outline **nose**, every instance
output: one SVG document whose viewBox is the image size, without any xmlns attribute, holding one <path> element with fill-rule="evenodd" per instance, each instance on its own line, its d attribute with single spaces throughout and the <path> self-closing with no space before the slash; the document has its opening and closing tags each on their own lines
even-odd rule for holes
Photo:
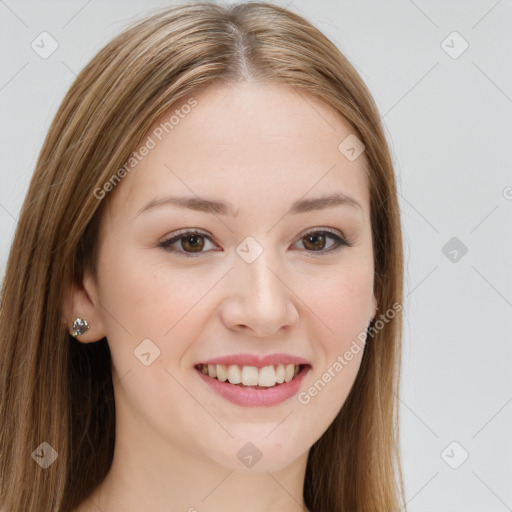
<svg viewBox="0 0 512 512">
<path fill-rule="evenodd" d="M 264 251 L 254 262 L 248 263 L 240 258 L 235 263 L 235 268 L 230 272 L 226 290 L 226 297 L 221 306 L 221 317 L 227 328 L 243 332 L 258 337 L 267 337 L 290 328 L 298 322 L 299 316 L 296 305 L 297 298 L 291 288 L 292 283 L 287 282 L 286 274 L 276 260 L 266 256 L 269 251 Z"/>
</svg>

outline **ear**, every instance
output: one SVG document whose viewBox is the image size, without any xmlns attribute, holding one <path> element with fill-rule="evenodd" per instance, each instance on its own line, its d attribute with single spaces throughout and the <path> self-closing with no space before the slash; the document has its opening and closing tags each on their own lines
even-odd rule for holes
<svg viewBox="0 0 512 512">
<path fill-rule="evenodd" d="M 63 320 L 69 333 L 71 333 L 74 321 L 78 317 L 88 322 L 89 327 L 83 334 L 75 336 L 79 342 L 86 343 L 94 342 L 99 340 L 106 336 L 103 318 L 101 314 L 101 306 L 99 305 L 96 282 L 89 272 L 85 272 L 81 282 L 77 282 L 71 278 L 67 281 L 64 289 L 62 310 Z"/>
</svg>

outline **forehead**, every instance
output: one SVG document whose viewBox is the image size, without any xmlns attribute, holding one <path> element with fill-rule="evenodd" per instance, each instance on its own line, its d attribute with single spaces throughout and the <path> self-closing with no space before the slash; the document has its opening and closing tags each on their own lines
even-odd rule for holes
<svg viewBox="0 0 512 512">
<path fill-rule="evenodd" d="M 167 111 L 155 122 L 142 140 L 142 146 L 152 147 L 117 187 L 115 201 L 136 212 L 145 202 L 167 194 L 174 193 L 229 200 L 243 212 L 245 207 L 261 207 L 263 200 L 268 207 L 281 204 L 289 196 L 293 201 L 309 193 L 314 197 L 335 191 L 344 192 L 357 200 L 367 212 L 369 200 L 364 154 L 352 162 L 339 150 L 340 143 L 354 132 L 350 125 L 328 105 L 311 95 L 292 87 L 255 83 L 228 84 L 214 83 L 182 100 Z"/>
</svg>

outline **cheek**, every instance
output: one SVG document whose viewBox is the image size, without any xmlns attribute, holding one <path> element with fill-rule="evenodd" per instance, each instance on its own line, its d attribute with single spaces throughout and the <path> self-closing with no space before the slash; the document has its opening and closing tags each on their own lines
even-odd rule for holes
<svg viewBox="0 0 512 512">
<path fill-rule="evenodd" d="M 185 418 L 193 412 L 197 413 L 189 396 L 178 383 L 184 379 L 177 366 L 202 327 L 198 319 L 201 310 L 199 301 L 213 283 L 208 284 L 208 280 L 191 280 L 192 272 L 181 272 L 160 264 L 156 265 L 126 250 L 120 258 L 108 258 L 107 250 L 98 276 L 101 283 L 100 298 L 108 343 L 112 356 L 112 363 L 119 385 L 116 400 L 120 400 L 120 414 L 126 413 L 126 403 L 143 416 L 157 418 L 161 429 L 173 423 L 176 414 L 175 403 L 179 403 L 180 414 Z"/>
<path fill-rule="evenodd" d="M 304 415 L 304 421 L 300 424 L 305 438 L 312 439 L 311 444 L 317 440 L 330 426 L 343 407 L 356 379 L 360 366 L 364 350 L 364 347 L 354 344 L 354 349 L 348 350 L 351 354 L 349 361 L 344 356 L 348 351 L 340 350 L 333 354 L 322 368 L 316 368 L 313 375 L 308 379 L 304 388 L 297 396 L 297 409 L 299 413 Z M 307 420 L 314 417 L 314 421 Z"/>
<path fill-rule="evenodd" d="M 99 277 L 101 288 L 100 300 L 108 340 L 112 350 L 119 356 L 116 361 L 119 366 L 128 367 L 133 361 L 133 352 L 145 340 L 149 339 L 158 347 L 159 355 L 157 360 L 159 364 L 177 364 L 197 331 L 201 329 L 201 322 L 197 320 L 201 314 L 201 300 L 219 278 L 196 268 L 178 269 L 161 262 L 157 263 L 127 249 L 117 258 L 110 257 L 106 246 Z"/>
<path fill-rule="evenodd" d="M 317 286 L 310 287 L 305 294 L 307 307 L 314 313 L 309 336 L 314 344 L 318 363 L 309 374 L 304 390 L 297 396 L 299 407 L 307 411 L 307 416 L 316 418 L 314 423 L 304 422 L 303 427 L 307 431 L 306 437 L 317 439 L 328 428 L 343 406 L 351 390 L 359 371 L 364 351 L 364 341 L 368 324 L 368 310 L 373 291 L 372 273 L 366 269 L 353 267 L 349 270 L 336 269 L 336 277 L 317 281 Z"/>
<path fill-rule="evenodd" d="M 347 266 L 338 267 L 329 272 L 318 272 L 313 278 L 303 279 L 300 293 L 305 305 L 317 319 L 317 325 L 325 335 L 322 339 L 329 341 L 328 346 L 331 350 L 337 350 L 342 346 L 349 344 L 352 338 L 357 336 L 361 331 L 365 331 L 368 323 L 368 317 L 370 302 L 373 295 L 373 272 L 371 268 L 360 266 Z"/>
</svg>

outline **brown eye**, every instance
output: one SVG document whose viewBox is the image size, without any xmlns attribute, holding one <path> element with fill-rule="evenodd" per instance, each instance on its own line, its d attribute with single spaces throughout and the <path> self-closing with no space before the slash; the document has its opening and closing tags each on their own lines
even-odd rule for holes
<svg viewBox="0 0 512 512">
<path fill-rule="evenodd" d="M 204 241 L 202 235 L 190 235 L 181 238 L 181 245 L 184 250 L 194 252 L 200 252 L 204 246 Z"/>
<path fill-rule="evenodd" d="M 307 250 L 307 252 L 312 252 L 325 253 L 337 250 L 342 246 L 351 246 L 351 244 L 342 237 L 330 231 L 320 230 L 322 231 L 313 231 L 306 234 L 300 239 Z M 326 248 L 326 244 L 329 239 L 335 241 Z"/>
<path fill-rule="evenodd" d="M 207 242 L 211 243 L 211 238 L 205 234 L 193 231 L 184 231 L 174 236 L 161 242 L 159 246 L 170 252 L 176 253 L 180 255 L 189 256 L 193 257 L 207 251 L 203 250 Z"/>
<path fill-rule="evenodd" d="M 182 231 L 172 237 L 159 243 L 158 246 L 169 252 L 188 257 L 196 257 L 209 252 L 208 250 L 204 250 L 207 243 L 211 243 L 213 247 L 212 238 L 208 235 L 195 231 Z M 308 253 L 318 253 L 318 255 L 335 251 L 343 246 L 353 246 L 346 239 L 333 232 L 325 230 L 310 231 L 300 239 Z M 328 240 L 333 242 L 327 246 Z"/>
<path fill-rule="evenodd" d="M 303 238 L 305 247 L 312 250 L 323 250 L 326 242 L 326 238 L 324 234 L 314 234 L 312 235 L 307 235 Z"/>
</svg>

